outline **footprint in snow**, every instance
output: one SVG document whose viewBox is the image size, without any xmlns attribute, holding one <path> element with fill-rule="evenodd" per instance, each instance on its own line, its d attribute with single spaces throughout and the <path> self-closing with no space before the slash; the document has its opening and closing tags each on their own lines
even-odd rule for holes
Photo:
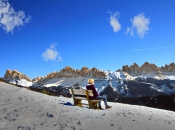
<svg viewBox="0 0 175 130">
<path fill-rule="evenodd" d="M 105 116 L 105 113 L 102 115 L 100 116 Z"/>
<path fill-rule="evenodd" d="M 171 123 L 171 121 L 165 120 L 164 123 L 172 124 Z"/>
<path fill-rule="evenodd" d="M 79 120 L 77 124 L 80 125 L 81 125 L 81 122 Z"/>
<path fill-rule="evenodd" d="M 49 114 L 48 111 L 46 115 L 48 115 L 46 116 L 51 118 L 54 117 L 52 114 Z"/>
<path fill-rule="evenodd" d="M 20 126 L 16 129 L 19 130 L 30 130 L 30 127 Z"/>
</svg>

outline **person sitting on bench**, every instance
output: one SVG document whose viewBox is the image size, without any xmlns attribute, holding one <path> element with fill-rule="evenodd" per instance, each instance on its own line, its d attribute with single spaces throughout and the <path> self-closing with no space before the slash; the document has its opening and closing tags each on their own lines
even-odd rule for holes
<svg viewBox="0 0 175 130">
<path fill-rule="evenodd" d="M 96 90 L 94 84 L 94 79 L 88 79 L 88 84 L 86 86 L 87 91 L 88 90 L 92 90 L 94 95 L 93 97 L 91 96 L 89 97 L 91 100 L 102 99 L 104 102 L 106 109 L 113 107 L 111 105 L 110 107 L 107 103 L 107 98 L 104 96 L 100 96 Z M 102 109 L 101 105 L 101 101 L 100 100 L 98 106 L 101 110 Z"/>
</svg>

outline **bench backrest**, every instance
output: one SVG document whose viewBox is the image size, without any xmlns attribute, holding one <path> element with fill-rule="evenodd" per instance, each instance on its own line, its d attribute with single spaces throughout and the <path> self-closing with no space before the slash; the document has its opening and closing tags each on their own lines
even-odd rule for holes
<svg viewBox="0 0 175 130">
<path fill-rule="evenodd" d="M 69 89 L 70 94 L 75 95 L 89 96 L 87 97 L 91 96 L 94 96 L 92 90 L 78 89 Z"/>
</svg>

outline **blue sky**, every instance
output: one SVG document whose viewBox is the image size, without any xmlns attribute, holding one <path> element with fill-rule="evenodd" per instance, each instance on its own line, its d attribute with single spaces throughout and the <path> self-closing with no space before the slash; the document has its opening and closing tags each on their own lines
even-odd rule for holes
<svg viewBox="0 0 175 130">
<path fill-rule="evenodd" d="M 95 67 L 101 70 L 110 70 L 115 71 L 122 68 L 123 65 L 131 65 L 136 62 L 140 67 L 145 62 L 153 63 L 160 67 L 174 62 L 175 48 L 175 0 L 0 0 L 0 77 L 3 77 L 7 69 L 16 70 L 25 74 L 32 79 L 38 76 L 44 76 L 55 71 L 59 71 L 65 67 L 69 66 L 75 69 L 80 69 L 85 66 L 90 69 Z"/>
</svg>

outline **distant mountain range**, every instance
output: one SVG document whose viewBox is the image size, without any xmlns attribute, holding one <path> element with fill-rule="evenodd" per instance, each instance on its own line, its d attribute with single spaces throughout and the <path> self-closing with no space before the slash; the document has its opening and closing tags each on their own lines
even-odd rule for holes
<svg viewBox="0 0 175 130">
<path fill-rule="evenodd" d="M 20 85 L 22 86 L 45 87 L 68 87 L 73 86 L 85 88 L 88 78 L 94 78 L 95 82 L 95 86 L 97 89 L 99 93 L 104 93 L 108 95 L 109 95 L 110 92 L 106 93 L 105 92 L 109 86 L 114 89 L 113 90 L 109 89 L 115 92 L 115 95 L 119 96 L 130 97 L 136 97 L 151 96 L 153 97 L 162 94 L 170 94 L 175 93 L 175 64 L 173 63 L 163 66 L 159 68 L 155 64 L 151 64 L 147 62 L 146 62 L 141 66 L 139 67 L 135 62 L 134 65 L 128 66 L 128 65 L 121 67 L 123 68 L 113 72 L 109 70 L 107 71 L 103 70 L 99 70 L 95 68 L 90 69 L 86 67 L 84 67 L 80 70 L 75 70 L 72 68 L 67 66 L 58 72 L 59 71 L 53 72 L 43 77 L 40 76 L 33 79 L 32 80 L 25 75 L 15 70 L 12 71 L 8 69 L 5 74 L 3 79 L 7 82 Z M 116 100 L 112 97 L 116 97 L 113 92 L 112 96 L 111 94 L 111 100 Z"/>
</svg>

